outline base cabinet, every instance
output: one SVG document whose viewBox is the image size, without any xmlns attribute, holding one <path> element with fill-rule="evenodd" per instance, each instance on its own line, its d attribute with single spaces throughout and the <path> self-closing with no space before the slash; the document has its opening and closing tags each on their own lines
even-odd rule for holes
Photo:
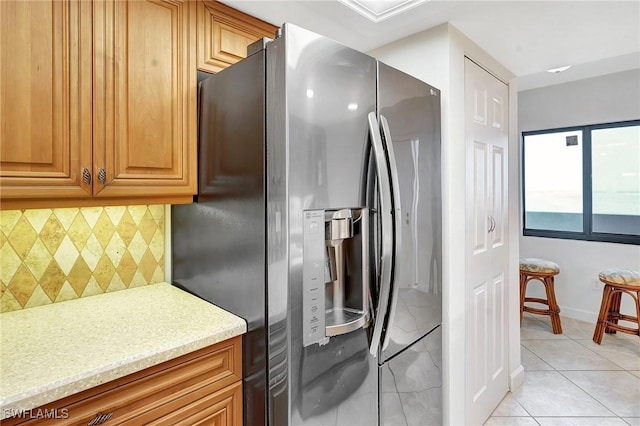
<svg viewBox="0 0 640 426">
<path fill-rule="evenodd" d="M 1 421 L 3 425 L 130 425 L 198 425 L 242 426 L 242 340 L 239 336 L 133 374 L 28 411 L 21 417 L 15 417 Z"/>
</svg>

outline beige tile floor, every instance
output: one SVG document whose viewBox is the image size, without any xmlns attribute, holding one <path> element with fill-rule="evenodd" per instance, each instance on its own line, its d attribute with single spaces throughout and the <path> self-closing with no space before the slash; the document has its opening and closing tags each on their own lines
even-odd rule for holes
<svg viewBox="0 0 640 426">
<path fill-rule="evenodd" d="M 591 341 L 595 324 L 562 317 L 563 335 L 553 335 L 548 317 L 525 314 L 521 330 L 521 358 L 525 373 L 524 384 L 513 393 L 509 392 L 484 425 L 598 426 L 640 426 L 640 339 L 636 336 L 620 333 L 616 335 L 605 335 L 600 346 Z"/>
</svg>

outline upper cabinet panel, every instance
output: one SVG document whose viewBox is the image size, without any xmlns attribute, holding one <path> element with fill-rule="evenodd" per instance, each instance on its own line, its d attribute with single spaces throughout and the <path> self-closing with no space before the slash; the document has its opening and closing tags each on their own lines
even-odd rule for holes
<svg viewBox="0 0 640 426">
<path fill-rule="evenodd" d="M 105 53 L 95 57 L 94 78 L 95 89 L 94 128 L 94 172 L 102 185 L 93 190 L 98 196 L 120 196 L 176 194 L 194 194 L 196 184 L 195 116 L 196 100 L 195 45 L 195 4 L 186 1 L 95 2 L 95 51 Z"/>
<path fill-rule="evenodd" d="M 196 189 L 196 41 L 195 2 L 176 0 L 122 1 L 0 1 L 0 111 L 1 209 L 39 207 L 147 203 L 190 202 Z"/>
<path fill-rule="evenodd" d="M 81 180 L 82 167 L 90 167 L 91 155 L 90 113 L 91 105 L 90 58 L 83 58 L 80 50 L 91 46 L 81 44 L 80 32 L 90 19 L 81 9 L 91 10 L 76 2 L 35 2 L 1 1 L 0 6 L 0 135 L 0 180 L 3 196 L 18 198 L 36 197 L 45 194 L 49 196 L 86 196 L 90 191 L 89 185 Z"/>
<path fill-rule="evenodd" d="M 0 209 L 146 203 L 190 203 L 197 186 L 197 69 L 216 72 L 243 58 L 248 44 L 264 36 L 273 37 L 277 28 L 215 1 L 169 0 L 82 0 L 0 1 Z"/>
<path fill-rule="evenodd" d="M 246 47 L 258 39 L 265 37 L 274 38 L 277 27 L 253 17 L 244 14 L 236 10 L 215 1 L 207 0 L 199 0 L 197 4 L 197 64 L 198 70 L 211 73 L 215 73 L 246 57 Z"/>
</svg>

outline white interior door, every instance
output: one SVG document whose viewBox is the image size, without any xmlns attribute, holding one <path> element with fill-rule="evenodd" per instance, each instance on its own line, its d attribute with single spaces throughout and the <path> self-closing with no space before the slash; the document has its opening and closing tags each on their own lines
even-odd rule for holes
<svg viewBox="0 0 640 426">
<path fill-rule="evenodd" d="M 466 184 L 466 352 L 465 390 L 466 410 L 466 425 L 482 424 L 508 391 L 507 329 L 508 250 L 507 241 L 507 180 L 508 106 L 508 86 L 469 59 L 465 58 L 465 134 L 467 173 Z"/>
</svg>

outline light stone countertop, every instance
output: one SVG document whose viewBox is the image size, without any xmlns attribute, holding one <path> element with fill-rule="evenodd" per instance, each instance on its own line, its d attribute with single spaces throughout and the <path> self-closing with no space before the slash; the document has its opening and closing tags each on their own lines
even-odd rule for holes
<svg viewBox="0 0 640 426">
<path fill-rule="evenodd" d="M 246 333 L 246 324 L 243 319 L 166 283 L 161 283 L 116 292 L 0 314 L 0 420 L 19 410 L 28 410 L 135 372 L 230 338 Z"/>
</svg>

